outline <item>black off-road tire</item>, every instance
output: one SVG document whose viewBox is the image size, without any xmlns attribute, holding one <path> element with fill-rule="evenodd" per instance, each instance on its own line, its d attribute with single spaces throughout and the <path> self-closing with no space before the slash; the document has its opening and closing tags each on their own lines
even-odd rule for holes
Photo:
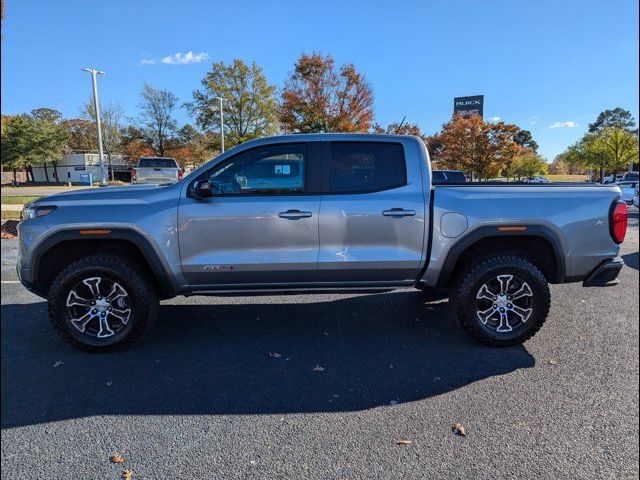
<svg viewBox="0 0 640 480">
<path fill-rule="evenodd" d="M 120 350 L 132 344 L 143 334 L 156 318 L 159 305 L 158 297 L 153 282 L 141 267 L 124 256 L 108 254 L 95 254 L 74 262 L 61 271 L 52 283 L 48 296 L 48 304 L 49 318 L 56 331 L 63 339 L 76 348 L 90 352 L 110 352 Z M 105 338 L 93 338 L 81 332 L 72 325 L 66 304 L 70 290 L 84 279 L 95 276 L 110 278 L 123 286 L 127 292 L 131 303 L 131 313 L 128 321 L 121 331 L 111 337 Z"/>
<path fill-rule="evenodd" d="M 546 278 L 538 268 L 526 259 L 518 256 L 496 256 L 485 259 L 479 264 L 468 269 L 457 277 L 453 286 L 453 293 L 451 299 L 456 317 L 461 325 L 469 335 L 482 344 L 494 347 L 507 347 L 520 344 L 533 337 L 543 325 L 548 315 L 550 306 L 550 292 Z M 476 296 L 482 287 L 487 282 L 499 275 L 513 275 L 522 279 L 529 285 L 533 294 L 531 297 L 533 312 L 526 322 L 521 323 L 520 327 L 510 332 L 498 332 L 487 327 L 480 319 L 477 313 Z"/>
</svg>

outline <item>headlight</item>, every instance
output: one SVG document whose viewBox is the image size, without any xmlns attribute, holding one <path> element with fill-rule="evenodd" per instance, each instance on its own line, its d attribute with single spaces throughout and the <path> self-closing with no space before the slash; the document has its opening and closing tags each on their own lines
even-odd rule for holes
<svg viewBox="0 0 640 480">
<path fill-rule="evenodd" d="M 57 208 L 54 206 L 27 206 L 22 210 L 21 215 L 21 220 L 25 220 L 44 216 L 50 213 Z"/>
</svg>

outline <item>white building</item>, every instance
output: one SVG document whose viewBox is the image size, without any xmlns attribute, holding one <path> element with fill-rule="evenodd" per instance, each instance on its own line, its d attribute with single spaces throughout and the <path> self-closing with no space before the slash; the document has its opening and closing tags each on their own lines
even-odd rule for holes
<svg viewBox="0 0 640 480">
<path fill-rule="evenodd" d="M 66 154 L 61 159 L 57 161 L 57 167 L 58 178 L 56 178 L 53 162 L 46 162 L 46 167 L 50 182 L 71 182 L 76 183 L 81 181 L 80 174 L 92 173 L 94 181 L 99 181 L 101 177 L 99 158 L 98 154 L 93 153 Z M 126 163 L 121 155 L 111 155 L 111 162 L 116 172 L 116 179 L 118 172 L 125 170 L 130 171 L 130 166 Z M 46 182 L 45 166 L 43 165 L 32 166 L 33 170 L 34 181 L 39 182 Z M 109 179 L 109 166 L 107 156 L 104 154 L 104 162 L 105 174 Z"/>
</svg>

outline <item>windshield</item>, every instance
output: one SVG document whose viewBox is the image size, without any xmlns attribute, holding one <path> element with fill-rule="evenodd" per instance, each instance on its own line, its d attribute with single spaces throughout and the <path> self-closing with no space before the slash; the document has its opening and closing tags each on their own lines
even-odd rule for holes
<svg viewBox="0 0 640 480">
<path fill-rule="evenodd" d="M 174 159 L 166 158 L 141 158 L 139 162 L 138 167 L 148 168 L 152 167 L 169 168 L 177 168 L 177 164 Z"/>
</svg>

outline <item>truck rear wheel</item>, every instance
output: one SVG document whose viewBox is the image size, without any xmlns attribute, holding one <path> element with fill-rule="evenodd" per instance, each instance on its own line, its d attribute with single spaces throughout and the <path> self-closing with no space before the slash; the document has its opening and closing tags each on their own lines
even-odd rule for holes
<svg viewBox="0 0 640 480">
<path fill-rule="evenodd" d="M 105 254 L 88 256 L 69 265 L 55 278 L 50 289 L 48 298 L 49 318 L 57 332 L 69 343 L 77 348 L 92 352 L 105 352 L 118 350 L 127 346 L 140 337 L 156 317 L 158 308 L 158 299 L 152 283 L 142 269 L 122 256 Z"/>
<path fill-rule="evenodd" d="M 452 298 L 456 315 L 461 325 L 474 339 L 486 345 L 497 347 L 505 347 L 521 344 L 536 334 L 547 318 L 550 306 L 550 293 L 546 279 L 540 270 L 526 259 L 516 256 L 496 256 L 484 260 L 461 275 Z"/>
</svg>

